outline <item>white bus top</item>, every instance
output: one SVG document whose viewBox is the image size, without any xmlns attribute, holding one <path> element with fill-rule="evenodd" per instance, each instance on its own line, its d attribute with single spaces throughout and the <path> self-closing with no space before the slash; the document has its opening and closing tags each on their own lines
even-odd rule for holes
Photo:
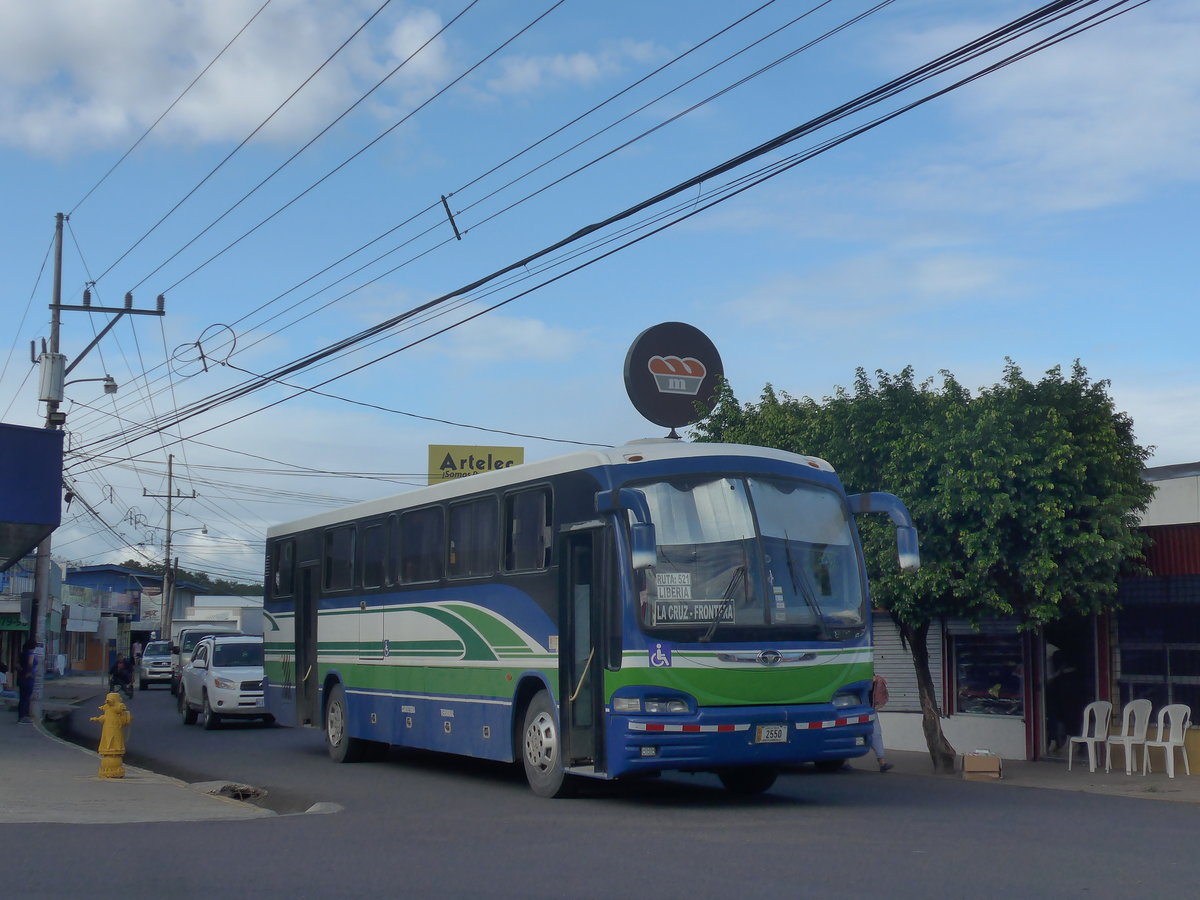
<svg viewBox="0 0 1200 900">
<path fill-rule="evenodd" d="M 770 459 L 806 466 L 826 472 L 834 472 L 833 467 L 823 459 L 774 449 L 746 445 L 715 443 L 689 443 L 673 439 L 660 438 L 633 441 L 617 448 L 581 451 L 498 470 L 482 472 L 443 483 L 312 515 L 299 520 L 272 526 L 267 531 L 267 539 L 422 505 L 526 481 L 535 481 L 555 475 L 593 468 L 661 460 L 719 456 L 745 456 Z"/>
</svg>

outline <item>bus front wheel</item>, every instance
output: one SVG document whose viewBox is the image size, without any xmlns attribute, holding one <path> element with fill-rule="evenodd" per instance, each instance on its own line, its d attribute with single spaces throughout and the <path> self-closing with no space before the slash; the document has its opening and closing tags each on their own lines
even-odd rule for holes
<svg viewBox="0 0 1200 900">
<path fill-rule="evenodd" d="M 717 774 L 725 788 L 735 793 L 746 795 L 758 794 L 766 791 L 774 785 L 778 775 L 778 770 L 768 767 L 749 767 L 743 768 L 724 770 Z"/>
<path fill-rule="evenodd" d="M 562 746 L 553 704 L 547 691 L 543 690 L 534 696 L 525 713 L 521 744 L 521 754 L 527 780 L 532 790 L 539 796 L 550 798 L 567 796 L 570 792 L 571 782 L 563 769 L 561 754 Z"/>
<path fill-rule="evenodd" d="M 366 742 L 349 736 L 345 692 L 341 684 L 337 684 L 332 687 L 326 709 L 325 720 L 325 734 L 328 751 L 332 760 L 339 763 L 359 762 L 365 756 Z"/>
</svg>

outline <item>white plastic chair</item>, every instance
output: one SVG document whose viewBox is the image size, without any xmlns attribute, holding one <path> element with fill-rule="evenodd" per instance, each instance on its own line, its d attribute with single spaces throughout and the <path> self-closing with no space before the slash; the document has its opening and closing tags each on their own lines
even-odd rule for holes
<svg viewBox="0 0 1200 900">
<path fill-rule="evenodd" d="M 1185 737 L 1190 723 L 1191 709 L 1185 704 L 1170 704 L 1159 709 L 1157 721 L 1158 739 L 1145 742 L 1143 752 L 1143 776 L 1149 769 L 1149 757 L 1151 749 L 1160 749 L 1164 752 L 1168 777 L 1174 778 L 1174 751 L 1177 747 L 1181 753 L 1186 773 L 1190 775 L 1190 770 L 1185 743 Z"/>
<path fill-rule="evenodd" d="M 1108 737 L 1112 706 L 1111 702 L 1103 700 L 1090 702 L 1084 709 L 1082 729 L 1081 735 L 1070 737 L 1068 743 L 1068 770 L 1071 771 L 1075 745 L 1080 742 L 1085 745 L 1088 751 L 1089 771 L 1094 772 L 1096 767 L 1096 749 L 1098 744 L 1104 745 Z"/>
<path fill-rule="evenodd" d="M 1134 771 L 1134 757 L 1137 746 L 1143 745 L 1143 753 L 1152 710 L 1152 702 L 1147 699 L 1139 699 L 1128 702 L 1123 708 L 1121 730 L 1118 735 L 1109 736 L 1106 742 L 1106 773 L 1111 771 L 1111 757 L 1113 745 L 1121 746 L 1124 751 L 1126 774 L 1131 776 Z"/>
</svg>

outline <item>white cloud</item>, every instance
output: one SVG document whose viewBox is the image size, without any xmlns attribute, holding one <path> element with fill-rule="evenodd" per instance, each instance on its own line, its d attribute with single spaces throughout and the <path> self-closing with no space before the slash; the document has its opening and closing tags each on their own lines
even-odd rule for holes
<svg viewBox="0 0 1200 900">
<path fill-rule="evenodd" d="M 458 327 L 436 339 L 435 352 L 458 362 L 465 362 L 475 365 L 503 361 L 553 361 L 570 359 L 582 343 L 582 335 L 570 329 L 554 326 L 538 319 L 509 317 L 491 313 Z"/>
<path fill-rule="evenodd" d="M 968 203 L 978 210 L 1031 209 L 1041 211 L 1088 210 L 1130 201 L 1155 188 L 1177 180 L 1200 181 L 1200 66 L 1195 65 L 1195 48 L 1200 42 L 1200 16 L 1193 6 L 1170 2 L 1136 10 L 987 76 L 935 103 L 950 103 L 954 116 L 968 127 L 968 137 L 938 154 L 900 193 L 907 203 L 946 208 Z M 911 35 L 904 41 L 905 53 L 928 58 L 962 42 L 968 31 L 961 26 Z"/>
<path fill-rule="evenodd" d="M 752 323 L 788 323 L 804 325 L 806 330 L 827 333 L 869 326 L 878 331 L 882 322 L 928 311 L 956 307 L 964 303 L 978 304 L 984 298 L 1012 292 L 1011 275 L 1012 264 L 1007 260 L 966 253 L 933 252 L 924 255 L 880 253 L 847 258 L 818 269 L 806 270 L 802 276 L 781 277 L 765 281 L 727 307 L 738 319 Z"/>
<path fill-rule="evenodd" d="M 652 44 L 644 42 L 622 41 L 605 47 L 597 53 L 580 52 L 539 56 L 509 56 L 500 61 L 501 74 L 487 82 L 488 89 L 499 94 L 524 94 L 539 90 L 547 86 L 556 87 L 567 85 L 588 85 L 621 71 L 629 61 L 642 62 L 654 57 L 656 52 Z"/>
<path fill-rule="evenodd" d="M 43 0 L 37 3 L 0 2 L 0 114 L 6 123 L 0 141 L 38 155 L 67 156 L 77 149 L 121 144 L 140 136 L 261 7 L 259 0 L 207 0 L 203 3 L 153 0 L 106 0 L 102 3 Z M 291 94 L 363 21 L 376 4 L 338 0 L 297 0 L 269 6 L 196 84 L 155 131 L 154 140 L 170 139 L 185 144 L 241 139 Z M 264 135 L 277 138 L 309 137 L 441 27 L 437 14 L 419 9 L 377 19 L 281 111 Z M 443 44 L 438 40 L 403 68 L 387 92 L 401 91 L 443 74 L 448 68 Z"/>
</svg>

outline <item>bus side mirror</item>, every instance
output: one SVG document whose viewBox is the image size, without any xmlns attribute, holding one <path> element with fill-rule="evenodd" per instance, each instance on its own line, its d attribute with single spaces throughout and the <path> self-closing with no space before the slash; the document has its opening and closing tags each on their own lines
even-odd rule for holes
<svg viewBox="0 0 1200 900">
<path fill-rule="evenodd" d="M 917 531 L 913 526 L 897 526 L 897 543 L 900 566 L 903 571 L 914 571 L 920 568 L 920 560 Z"/>
<path fill-rule="evenodd" d="M 635 523 L 630 526 L 632 566 L 634 570 L 641 570 L 654 566 L 657 561 L 657 549 L 655 527 L 652 523 Z"/>
<path fill-rule="evenodd" d="M 847 496 L 847 500 L 851 512 L 856 515 L 870 513 L 886 513 L 892 520 L 896 528 L 898 557 L 901 569 L 911 572 L 920 568 L 918 537 L 910 514 L 904 503 L 893 494 L 882 492 L 872 492 Z"/>
<path fill-rule="evenodd" d="M 620 510 L 627 510 L 631 512 L 634 520 L 630 527 L 631 561 L 634 570 L 641 570 L 655 565 L 657 561 L 657 549 L 655 527 L 650 518 L 649 506 L 644 493 L 639 490 L 627 488 L 597 492 L 595 501 L 597 512 L 614 512 Z"/>
</svg>

